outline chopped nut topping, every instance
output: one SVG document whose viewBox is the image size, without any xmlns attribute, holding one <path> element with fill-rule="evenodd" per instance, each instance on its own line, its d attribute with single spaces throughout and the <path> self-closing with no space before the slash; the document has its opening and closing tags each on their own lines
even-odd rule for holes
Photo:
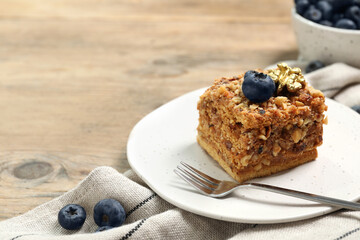
<svg viewBox="0 0 360 240">
<path fill-rule="evenodd" d="M 288 100 L 288 99 L 287 97 L 279 96 L 274 99 L 275 104 L 279 107 L 283 107 L 284 105 Z"/>
<path fill-rule="evenodd" d="M 252 104 L 248 107 L 252 110 L 257 109 L 259 106 L 255 104 Z"/>
<path fill-rule="evenodd" d="M 258 136 L 258 138 L 263 140 L 267 140 L 267 137 L 266 136 L 261 134 L 261 135 Z"/>
<path fill-rule="evenodd" d="M 305 84 L 305 80 L 304 77 L 301 72 L 301 69 L 296 67 L 294 68 L 289 67 L 286 63 L 281 63 L 277 65 L 279 69 L 271 69 L 268 74 L 278 85 L 277 93 L 279 94 L 283 89 L 285 86 L 289 92 L 295 92 L 302 88 Z"/>
<path fill-rule="evenodd" d="M 270 161 L 266 159 L 262 160 L 262 163 L 267 166 L 268 166 L 270 165 Z"/>
<path fill-rule="evenodd" d="M 298 124 L 299 127 L 303 125 L 304 121 L 303 119 L 299 119 Z"/>
<path fill-rule="evenodd" d="M 262 168 L 262 163 L 257 164 L 255 167 L 254 165 L 254 170 L 258 171 L 259 170 Z"/>
<path fill-rule="evenodd" d="M 294 103 L 298 106 L 304 106 L 304 103 L 300 102 L 301 101 L 297 101 Z"/>
<path fill-rule="evenodd" d="M 302 131 L 300 129 L 296 129 L 292 132 L 291 136 L 294 142 L 297 143 L 301 140 L 302 136 Z"/>
<path fill-rule="evenodd" d="M 275 142 L 273 146 L 273 156 L 277 156 L 281 149 L 281 148 L 277 142 Z"/>
<path fill-rule="evenodd" d="M 308 118 L 305 119 L 303 124 L 306 125 L 311 122 L 312 122 L 312 119 Z"/>
<path fill-rule="evenodd" d="M 241 161 L 242 166 L 247 166 L 249 162 L 250 158 L 251 160 L 252 155 L 245 155 L 242 159 L 241 157 L 240 163 Z"/>
<path fill-rule="evenodd" d="M 323 121 L 323 122 L 326 126 L 328 123 L 328 116 L 326 116 Z"/>
<path fill-rule="evenodd" d="M 314 87 L 309 87 L 309 91 L 311 95 L 311 96 L 316 97 L 323 97 L 324 95 L 321 91 L 313 88 Z"/>
</svg>

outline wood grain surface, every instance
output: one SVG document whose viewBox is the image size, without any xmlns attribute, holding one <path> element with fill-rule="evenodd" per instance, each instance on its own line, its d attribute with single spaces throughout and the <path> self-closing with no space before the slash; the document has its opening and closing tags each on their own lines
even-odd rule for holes
<svg viewBox="0 0 360 240">
<path fill-rule="evenodd" d="M 161 0 L 130 0 L 124 1 L 102 0 L 72 1 L 68 0 L 49 1 L 1 0 L 0 5 L 0 208 L 0 220 L 16 216 L 71 189 L 95 167 L 103 165 L 112 166 L 122 173 L 130 168 L 126 156 L 126 143 L 132 127 L 144 116 L 163 104 L 187 92 L 210 85 L 215 78 L 234 75 L 246 70 L 265 67 L 278 61 L 297 58 L 297 46 L 291 24 L 290 13 L 293 1 L 275 0 L 228 0 L 202 1 L 180 0 L 175 1 Z"/>
</svg>

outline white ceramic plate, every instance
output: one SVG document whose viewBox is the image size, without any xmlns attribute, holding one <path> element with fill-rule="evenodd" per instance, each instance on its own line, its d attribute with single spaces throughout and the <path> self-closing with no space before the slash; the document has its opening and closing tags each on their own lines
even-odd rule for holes
<svg viewBox="0 0 360 240">
<path fill-rule="evenodd" d="M 173 171 L 182 160 L 216 178 L 232 180 L 213 159 L 206 154 L 196 142 L 196 129 L 198 121 L 198 113 L 196 107 L 198 99 L 205 89 L 201 89 L 182 96 L 162 106 L 146 116 L 135 126 L 130 135 L 127 147 L 128 160 L 133 170 L 162 198 L 178 207 L 194 213 L 216 219 L 235 222 L 254 223 L 276 223 L 300 220 L 322 215 L 337 209 L 308 201 L 254 189 L 239 189 L 223 199 L 210 198 L 199 193 L 177 176 Z M 323 145 L 318 148 L 319 156 L 317 160 L 287 171 L 268 177 L 257 179 L 253 181 L 275 185 L 352 201 L 360 199 L 360 149 L 359 145 L 360 135 L 360 118 L 356 112 L 327 98 L 329 123 L 324 128 Z"/>
</svg>

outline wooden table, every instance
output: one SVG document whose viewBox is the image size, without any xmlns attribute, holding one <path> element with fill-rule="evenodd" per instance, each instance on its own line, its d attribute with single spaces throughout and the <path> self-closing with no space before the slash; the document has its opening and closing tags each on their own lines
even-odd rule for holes
<svg viewBox="0 0 360 240">
<path fill-rule="evenodd" d="M 234 75 L 242 71 L 266 66 L 285 59 L 296 59 L 297 47 L 291 24 L 290 11 L 293 1 L 275 0 L 258 0 L 198 1 L 136 0 L 120 1 L 100 0 L 78 1 L 2 0 L 0 4 L 0 170 L 0 221 L 23 213 L 71 189 L 95 167 L 103 165 L 112 166 L 122 173 L 130 168 L 126 157 L 126 143 L 131 129 L 141 118 L 166 102 L 189 91 L 210 85 L 215 78 Z"/>
</svg>

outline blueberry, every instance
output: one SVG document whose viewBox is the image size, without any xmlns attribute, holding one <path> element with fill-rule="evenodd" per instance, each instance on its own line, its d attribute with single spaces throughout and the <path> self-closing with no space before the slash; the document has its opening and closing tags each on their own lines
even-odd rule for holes
<svg viewBox="0 0 360 240">
<path fill-rule="evenodd" d="M 330 20 L 332 17 L 333 12 L 333 8 L 331 4 L 327 1 L 321 0 L 323 1 L 319 1 L 316 6 L 321 11 L 322 15 L 322 20 Z"/>
<path fill-rule="evenodd" d="M 353 0 L 332 0 L 331 2 L 334 9 L 334 11 L 338 12 L 342 12 L 343 11 L 347 8 L 351 6 L 353 4 Z"/>
<path fill-rule="evenodd" d="M 101 232 L 114 228 L 111 226 L 101 226 L 100 228 L 99 226 L 95 232 Z"/>
<path fill-rule="evenodd" d="M 301 15 L 303 15 L 310 5 L 310 4 L 309 0 L 298 0 L 294 3 L 296 3 L 295 8 L 297 13 Z"/>
<path fill-rule="evenodd" d="M 254 71 L 247 71 L 244 76 L 244 80 L 242 86 L 242 90 L 246 98 L 255 103 L 259 103 L 263 102 L 267 100 L 272 96 L 275 91 L 275 84 L 271 77 L 269 75 L 261 73 Z"/>
<path fill-rule="evenodd" d="M 345 18 L 345 15 L 342 13 L 335 13 L 332 18 L 333 24 L 334 24 L 341 19 Z"/>
<path fill-rule="evenodd" d="M 347 10 L 345 14 L 346 18 L 353 20 L 355 23 L 359 25 L 360 23 L 360 7 L 354 5 L 347 9 Z"/>
<path fill-rule="evenodd" d="M 337 28 L 348 29 L 352 29 L 352 30 L 357 28 L 357 26 L 352 20 L 344 18 L 345 19 L 341 19 L 336 22 L 334 26 Z"/>
<path fill-rule="evenodd" d="M 318 60 L 313 60 L 315 61 L 311 61 L 306 67 L 306 68 L 305 72 L 308 73 L 315 71 L 324 67 L 325 67 L 325 64 Z"/>
<path fill-rule="evenodd" d="M 322 14 L 320 10 L 318 9 L 313 5 L 311 5 L 306 11 L 304 14 L 304 16 L 305 18 L 314 22 L 319 22 L 322 18 Z"/>
<path fill-rule="evenodd" d="M 327 20 L 323 20 L 318 23 L 325 26 L 332 27 L 333 26 L 332 22 L 331 22 Z"/>
<path fill-rule="evenodd" d="M 104 226 L 108 226 L 117 227 L 121 225 L 122 225 L 125 220 L 126 216 L 125 211 L 122 205 L 117 200 L 113 199 L 105 199 L 100 201 L 95 205 L 94 210 L 94 219 L 96 224 L 101 227 Z"/>
<path fill-rule="evenodd" d="M 355 105 L 351 107 L 353 110 L 360 114 L 360 105 Z"/>
<path fill-rule="evenodd" d="M 360 8 L 360 0 L 353 0 L 352 3 L 352 5 L 359 6 Z"/>
<path fill-rule="evenodd" d="M 59 211 L 58 216 L 58 221 L 60 225 L 64 228 L 68 230 L 76 230 L 81 228 L 85 221 L 86 217 L 86 213 L 83 207 L 79 205 L 75 204 L 68 204 Z"/>
</svg>

